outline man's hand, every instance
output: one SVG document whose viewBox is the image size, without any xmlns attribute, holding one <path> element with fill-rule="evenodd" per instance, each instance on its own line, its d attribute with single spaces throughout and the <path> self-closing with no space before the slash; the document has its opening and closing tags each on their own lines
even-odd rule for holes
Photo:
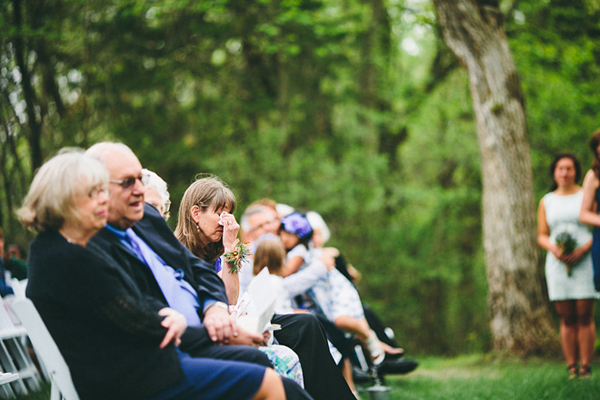
<svg viewBox="0 0 600 400">
<path fill-rule="evenodd" d="M 238 327 L 239 333 L 240 334 L 233 338 L 229 344 L 234 345 L 248 345 L 256 347 L 263 345 L 263 339 L 264 341 L 263 335 L 259 334 L 252 333 L 243 329 Z"/>
<path fill-rule="evenodd" d="M 163 327 L 167 328 L 167 332 L 159 347 L 162 349 L 166 347 L 172 340 L 176 346 L 179 346 L 181 342 L 181 337 L 187 328 L 187 322 L 184 316 L 171 308 L 166 307 L 158 311 L 158 315 L 166 317 L 160 322 Z"/>
<path fill-rule="evenodd" d="M 207 330 L 212 341 L 221 344 L 230 344 L 231 341 L 239 335 L 238 329 L 239 330 L 235 321 L 230 316 L 227 310 L 222 308 L 213 306 L 208 309 L 202 323 Z"/>
</svg>

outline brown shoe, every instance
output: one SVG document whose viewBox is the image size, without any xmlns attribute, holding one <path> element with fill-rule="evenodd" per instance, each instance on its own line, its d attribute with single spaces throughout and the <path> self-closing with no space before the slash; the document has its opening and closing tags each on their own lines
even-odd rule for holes
<svg viewBox="0 0 600 400">
<path fill-rule="evenodd" d="M 587 379 L 591 377 L 591 366 L 589 365 L 582 365 L 579 371 L 579 379 Z"/>
<path fill-rule="evenodd" d="M 573 379 L 577 378 L 578 376 L 577 364 L 573 364 L 568 366 L 567 367 L 568 373 L 568 377 L 570 380 Z"/>
</svg>

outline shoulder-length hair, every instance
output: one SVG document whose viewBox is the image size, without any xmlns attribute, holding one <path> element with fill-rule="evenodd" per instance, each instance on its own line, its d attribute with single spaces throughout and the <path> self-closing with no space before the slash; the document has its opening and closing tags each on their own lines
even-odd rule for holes
<svg viewBox="0 0 600 400">
<path fill-rule="evenodd" d="M 279 275 L 284 266 L 286 254 L 286 250 L 281 242 L 277 240 L 263 240 L 259 242 L 254 255 L 254 264 L 253 271 L 255 276 L 266 266 L 271 274 Z"/>
<path fill-rule="evenodd" d="M 596 177 L 600 179 L 600 156 L 597 150 L 600 145 L 600 128 L 594 132 L 590 140 L 589 146 L 592 151 L 594 158 L 592 165 L 592 169 Z"/>
<path fill-rule="evenodd" d="M 575 154 L 568 152 L 561 152 L 557 153 L 550 165 L 550 170 L 549 168 L 550 175 L 552 179 L 552 184 L 550 190 L 551 191 L 557 190 L 558 186 L 554 178 L 554 174 L 557 165 L 560 160 L 566 158 L 570 159 L 573 161 L 576 173 L 575 179 L 575 183 L 578 183 L 580 181 L 582 174 L 582 169 L 581 164 Z"/>
<path fill-rule="evenodd" d="M 193 206 L 198 206 L 204 212 L 209 209 L 214 210 L 218 210 L 228 207 L 232 214 L 236 207 L 236 200 L 234 195 L 230 189 L 217 176 L 210 176 L 197 180 L 191 184 L 185 192 L 179 207 L 178 220 L 177 226 L 174 233 L 178 240 L 182 243 L 196 256 L 203 259 L 208 262 L 212 263 L 225 252 L 222 240 L 204 245 L 201 243 L 206 237 L 192 217 L 191 210 Z"/>
<path fill-rule="evenodd" d="M 94 187 L 108 185 L 109 174 L 105 166 L 97 160 L 85 155 L 81 149 L 64 149 L 40 167 L 33 180 L 22 206 L 17 212 L 18 218 L 25 227 L 38 231 L 59 230 L 67 220 L 73 219 L 78 220 L 79 216 L 75 208 L 74 200 L 77 196 Z"/>
</svg>

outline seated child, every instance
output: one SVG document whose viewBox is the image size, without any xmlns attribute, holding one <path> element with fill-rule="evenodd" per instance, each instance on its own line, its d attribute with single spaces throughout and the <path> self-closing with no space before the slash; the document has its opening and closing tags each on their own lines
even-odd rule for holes
<svg viewBox="0 0 600 400">
<path fill-rule="evenodd" d="M 315 305 L 324 315 L 340 329 L 353 334 L 366 345 L 373 359 L 374 364 L 378 365 L 384 360 L 386 352 L 395 353 L 402 350 L 394 349 L 380 342 L 375 333 L 370 328 L 365 318 L 361 301 L 358 293 L 355 288 L 335 267 L 309 289 L 308 293 Z M 298 211 L 282 218 L 279 233 L 282 242 L 287 251 L 287 263 L 282 276 L 288 276 L 307 267 L 312 261 L 309 246 L 313 231 L 306 217 Z"/>
</svg>

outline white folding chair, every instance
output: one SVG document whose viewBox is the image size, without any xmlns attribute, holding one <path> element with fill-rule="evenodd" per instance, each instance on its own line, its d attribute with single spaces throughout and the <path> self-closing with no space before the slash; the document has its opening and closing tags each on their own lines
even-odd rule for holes
<svg viewBox="0 0 600 400">
<path fill-rule="evenodd" d="M 13 289 L 15 297 L 18 298 L 22 298 L 26 297 L 25 292 L 28 280 L 27 279 L 21 280 L 15 279 L 17 278 L 12 278 L 10 281 L 10 285 Z"/>
<path fill-rule="evenodd" d="M 28 354 L 25 342 L 27 332 L 24 327 L 15 325 L 7 309 L 7 304 L 15 298 L 11 296 L 4 299 L 0 298 L 0 371 L 17 374 L 20 377 L 9 385 L 3 385 L 3 390 L 9 394 L 12 398 L 13 394 L 4 386 L 10 386 L 10 388 L 21 394 L 27 395 L 31 389 L 35 391 L 41 389 L 41 379 L 38 370 Z"/>
<path fill-rule="evenodd" d="M 11 387 L 11 386 L 7 384 L 13 382 L 19 379 L 19 375 L 16 373 L 0 373 L 0 392 L 3 398 L 14 398 L 16 397 Z"/>
<path fill-rule="evenodd" d="M 79 400 L 79 398 L 72 381 L 70 371 L 63 357 L 43 322 L 33 303 L 28 298 L 16 299 L 12 304 L 12 308 L 21 321 L 27 332 L 37 353 L 46 367 L 50 376 L 51 384 L 51 400 Z"/>
</svg>

